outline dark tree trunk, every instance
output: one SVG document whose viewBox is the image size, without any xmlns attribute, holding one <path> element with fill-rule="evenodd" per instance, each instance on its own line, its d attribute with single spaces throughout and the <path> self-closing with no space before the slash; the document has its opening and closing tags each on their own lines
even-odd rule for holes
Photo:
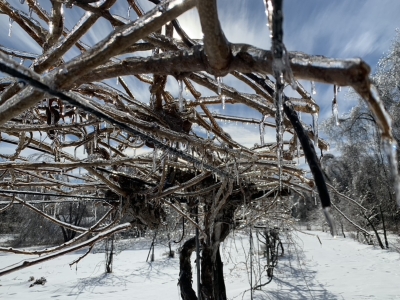
<svg viewBox="0 0 400 300">
<path fill-rule="evenodd" d="M 201 289 L 202 291 L 201 300 L 226 300 L 226 292 L 223 274 L 223 264 L 221 259 L 219 247 L 221 242 L 223 242 L 228 235 L 231 228 L 227 220 L 232 219 L 234 210 L 228 206 L 224 211 L 223 209 L 214 222 L 213 233 L 210 240 L 206 241 L 203 240 L 202 250 L 201 271 L 201 278 L 202 284 Z"/>
<path fill-rule="evenodd" d="M 380 212 L 382 220 L 383 230 L 385 242 L 385 245 L 388 250 L 389 246 L 387 238 L 387 234 L 386 230 L 385 221 L 382 209 L 382 207 L 380 204 L 379 209 L 380 207 Z"/>
<path fill-rule="evenodd" d="M 372 228 L 375 234 L 380 247 L 383 249 L 384 249 L 384 247 L 381 239 L 375 227 L 368 217 L 364 214 L 364 216 L 367 220 L 369 224 Z"/>
<path fill-rule="evenodd" d="M 344 238 L 346 238 L 346 236 L 344 232 L 344 227 L 342 222 L 340 222 L 341 228 L 342 233 Z"/>
<path fill-rule="evenodd" d="M 223 269 L 223 264 L 221 259 L 220 250 L 219 248 L 218 248 L 216 260 L 216 277 L 217 275 L 216 281 L 217 287 L 218 285 L 217 295 L 221 295 L 219 299 L 227 299 L 226 294 L 226 289 L 224 280 Z"/>
<path fill-rule="evenodd" d="M 179 281 L 178 283 L 180 287 L 181 296 L 183 300 L 197 300 L 197 297 L 192 287 L 192 273 L 191 260 L 190 260 L 192 252 L 195 251 L 196 243 L 195 236 L 184 243 L 180 252 L 180 268 Z"/>
<path fill-rule="evenodd" d="M 201 274 L 202 282 L 202 300 L 226 300 L 226 290 L 224 281 L 223 270 L 223 264 L 221 259 L 219 247 L 219 242 L 217 247 L 216 245 L 203 248 L 202 254 Z"/>
</svg>

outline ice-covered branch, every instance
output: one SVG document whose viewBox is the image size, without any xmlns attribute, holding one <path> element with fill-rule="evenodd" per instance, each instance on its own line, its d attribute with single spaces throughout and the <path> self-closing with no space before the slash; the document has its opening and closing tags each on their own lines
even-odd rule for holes
<svg viewBox="0 0 400 300">
<path fill-rule="evenodd" d="M 106 225 L 101 228 L 98 228 L 110 215 L 115 209 L 110 209 L 92 226 L 86 231 L 74 238 L 69 241 L 59 245 L 53 247 L 47 248 L 40 250 L 28 250 L 18 249 L 10 247 L 0 247 L 0 252 L 9 252 L 17 254 L 32 255 L 40 255 L 54 252 L 65 248 L 71 245 L 75 244 L 82 239 L 95 232 L 99 232 L 108 230 L 113 224 Z"/>
<path fill-rule="evenodd" d="M 222 30 L 218 16 L 217 5 L 217 0 L 197 0 L 197 8 L 199 13 L 201 26 L 204 36 L 204 43 L 206 59 L 207 62 L 211 68 L 211 74 L 218 76 L 223 76 L 228 73 L 229 65 L 232 56 L 229 43 L 226 38 Z"/>
<path fill-rule="evenodd" d="M 116 226 L 109 230 L 101 233 L 88 240 L 78 244 L 51 254 L 37 258 L 33 259 L 28 259 L 8 267 L 4 268 L 0 270 L 0 276 L 1 276 L 17 271 L 21 269 L 47 261 L 58 257 L 78 250 L 82 248 L 89 247 L 97 242 L 102 240 L 116 233 L 130 229 L 133 225 L 130 223 L 126 223 Z"/>
</svg>

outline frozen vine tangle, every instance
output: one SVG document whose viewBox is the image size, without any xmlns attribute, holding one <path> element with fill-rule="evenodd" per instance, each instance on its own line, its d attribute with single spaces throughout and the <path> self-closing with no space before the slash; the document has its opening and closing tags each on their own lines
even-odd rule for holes
<svg viewBox="0 0 400 300">
<path fill-rule="evenodd" d="M 4 77 L 0 80 L 0 143 L 13 146 L 11 153 L 1 153 L 0 174 L 1 203 L 7 205 L 14 201 L 58 225 L 81 233 L 72 243 L 54 248 L 53 253 L 42 256 L 35 263 L 87 246 L 119 231 L 142 226 L 154 229 L 181 217 L 199 230 L 200 242 L 206 253 L 215 253 L 231 227 L 225 227 L 226 218 L 240 225 L 271 221 L 269 216 L 290 217 L 285 209 L 293 205 L 288 196 L 292 192 L 310 193 L 315 184 L 291 163 L 302 153 L 295 138 L 293 125 L 283 112 L 287 102 L 293 111 L 314 115 L 320 109 L 296 79 L 315 81 L 330 78 L 329 84 L 340 86 L 351 85 L 369 104 L 387 141 L 393 141 L 389 122 L 376 96 L 371 93 L 368 76 L 369 68 L 360 60 L 342 61 L 287 52 L 283 43 L 282 19 L 274 10 L 281 11 L 281 1 L 267 1 L 273 42 L 271 51 L 227 42 L 219 22 L 215 0 L 162 2 L 146 13 L 134 0 L 110 0 L 93 3 L 86 1 L 52 1 L 52 12 L 47 12 L 34 0 L 22 2 L 0 0 L 0 11 L 10 19 L 10 25 L 21 27 L 31 39 L 43 49 L 43 55 L 33 54 L 30 48 L 20 51 L 0 46 L 0 68 Z M 111 212 L 94 209 L 97 221 L 93 228 L 72 226 L 53 217 L 56 208 L 87 198 L 88 203 L 104 202 Z M 198 10 L 204 35 L 203 41 L 192 40 L 176 20 L 181 14 L 196 6 Z M 85 44 L 81 39 L 100 18 L 110 23 L 113 29 L 102 41 L 92 45 Z M 240 142 L 234 124 L 247 125 L 260 136 L 260 145 L 252 146 Z M 70 17 L 69 5 L 77 5 L 86 12 L 71 31 L 67 30 L 63 20 Z M 305 144 L 312 139 L 317 147 L 326 150 L 329 145 L 318 137 L 317 131 L 306 128 L 299 119 Z M 261 116 L 256 119 L 247 118 L 246 111 L 233 114 L 230 108 L 238 102 Z M 110 9 L 116 4 L 124 6 L 132 21 L 113 14 Z M 240 93 L 233 88 L 239 80 L 254 90 L 253 94 Z M 288 99 L 283 92 L 285 82 L 290 83 L 299 96 Z M 276 129 L 276 144 L 265 140 L 266 127 Z M 169 74 L 178 79 L 178 89 L 168 90 Z M 148 97 L 136 92 L 135 81 L 150 91 Z M 204 281 L 217 275 L 204 264 Z M 331 73 L 331 65 L 342 70 L 341 75 L 320 76 Z M 75 59 L 69 60 L 67 54 L 72 48 L 80 52 Z M 52 211 L 36 209 L 37 203 L 48 203 Z M 213 294 L 212 283 L 201 288 L 204 294 Z M 32 196 L 33 205 L 23 201 L 32 190 L 38 194 Z M 130 217 L 130 222 L 117 225 L 121 215 Z M 28 265 L 7 268 L 1 275 L 22 268 Z M 189 286 L 181 285 L 182 294 L 191 293 Z M 362 76 L 355 79 L 352 74 L 355 67 Z M 213 106 L 222 108 L 223 113 L 212 113 Z M 199 220 L 192 219 L 196 208 L 200 211 Z M 96 234 L 92 239 L 84 240 L 93 229 Z M 219 266 L 219 261 L 208 261 L 211 266 Z M 18 249 L 0 248 L 4 251 L 18 252 Z M 329 207 L 329 201 L 321 199 L 324 207 Z M 195 245 L 187 243 L 188 254 Z M 275 83 L 269 80 L 268 75 L 274 75 Z M 232 74 L 223 83 L 220 78 Z M 189 94 L 183 97 L 184 85 Z M 112 221 L 106 224 L 104 220 L 111 216 Z M 275 196 L 277 190 L 280 195 L 279 201 Z M 285 136 L 294 137 L 285 142 Z"/>
</svg>

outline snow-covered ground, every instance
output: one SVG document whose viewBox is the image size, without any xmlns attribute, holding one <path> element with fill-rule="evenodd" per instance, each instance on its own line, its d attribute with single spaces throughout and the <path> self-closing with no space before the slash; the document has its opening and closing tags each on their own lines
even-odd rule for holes
<svg viewBox="0 0 400 300">
<path fill-rule="evenodd" d="M 263 287 L 263 291 L 254 291 L 254 299 L 400 299 L 400 255 L 395 252 L 386 251 L 359 243 L 351 239 L 339 237 L 333 238 L 326 233 L 316 232 L 306 232 L 319 235 L 322 245 L 315 236 L 293 231 L 285 237 L 285 255 L 281 258 L 274 272 L 275 276 L 271 283 Z M 142 244 L 133 244 L 130 250 L 123 251 L 114 258 L 113 274 L 104 274 L 104 253 L 90 254 L 75 267 L 70 268 L 68 264 L 85 252 L 70 254 L 42 264 L 34 266 L 0 277 L 0 299 L 94 299 L 98 300 L 105 299 L 180 299 L 177 283 L 179 270 L 178 258 L 169 259 L 164 255 L 167 251 L 166 247 L 160 246 L 155 248 L 155 262 L 145 263 L 149 249 Z M 222 247 L 222 254 L 228 299 L 250 299 L 249 284 L 249 238 L 243 234 L 237 234 L 232 238 L 228 239 Z M 254 239 L 254 269 L 253 282 L 256 281 L 265 259 L 257 255 L 262 252 L 256 239 Z M 0 253 L 0 268 L 25 259 L 24 255 L 15 255 Z M 36 285 L 30 288 L 29 276 L 37 278 L 44 277 L 48 280 L 45 285 Z M 267 279 L 265 273 L 261 275 L 263 282 Z M 260 261 L 261 267 L 256 263 Z M 196 283 L 194 278 L 194 289 Z"/>
</svg>

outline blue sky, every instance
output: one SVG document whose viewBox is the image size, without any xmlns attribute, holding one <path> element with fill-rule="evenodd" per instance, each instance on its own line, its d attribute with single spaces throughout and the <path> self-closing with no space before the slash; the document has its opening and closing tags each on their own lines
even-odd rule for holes
<svg viewBox="0 0 400 300">
<path fill-rule="evenodd" d="M 395 29 L 400 27 L 400 19 L 397 15 L 400 11 L 400 1 L 390 0 L 338 0 L 334 1 L 320 0 L 284 0 L 284 40 L 288 51 L 301 51 L 309 54 L 322 55 L 335 58 L 348 58 L 359 57 L 364 60 L 374 69 L 378 61 L 389 48 L 396 33 Z M 269 31 L 266 25 L 267 21 L 263 0 L 219 0 L 218 4 L 221 23 L 228 40 L 235 43 L 248 43 L 264 49 L 270 49 Z M 17 24 L 13 23 L 12 36 L 8 38 L 8 30 L 9 22 L 8 17 L 0 14 L 0 25 L 3 29 L 0 33 L 0 44 L 21 50 L 30 51 L 40 54 L 41 48 L 18 28 Z M 331 102 L 333 95 L 333 87 L 317 83 L 317 94 L 315 98 L 321 109 L 321 122 L 331 115 Z M 248 145 L 259 143 L 258 128 L 251 126 L 236 126 L 232 124 L 223 124 L 227 131 L 238 134 L 240 140 Z M 192 38 L 202 38 L 197 12 L 193 10 L 186 13 L 179 18 L 182 25 Z M 92 45 L 108 35 L 113 29 L 106 21 L 100 20 L 92 31 L 84 37 L 85 42 Z M 210 109 L 222 113 L 239 115 L 254 118 L 261 118 L 260 114 L 254 111 L 246 109 L 241 105 L 229 106 L 223 112 L 220 106 Z M 137 80 L 130 77 L 125 79 L 130 86 L 135 86 L 135 95 L 139 99 L 147 103 L 150 96 L 147 86 L 138 86 Z M 346 88 L 339 96 L 339 114 L 347 112 L 358 102 L 346 96 Z M 76 6 L 71 9 L 65 9 L 67 27 L 71 29 L 75 22 L 83 15 L 83 11 Z M 127 18 L 128 5 L 126 1 L 118 0 L 111 12 Z M 253 92 L 246 86 L 231 77 L 226 77 L 224 82 L 235 87 L 238 91 Z M 28 12 L 28 4 L 21 5 L 19 0 L 9 0 L 8 2 L 18 9 Z M 177 96 L 178 90 L 176 82 L 171 78 L 168 83 L 168 89 Z M 146 0 L 139 0 L 141 7 L 146 10 L 150 9 L 153 5 Z M 272 130 L 267 132 L 268 136 L 265 141 L 273 141 L 276 133 Z M 49 9 L 50 0 L 37 0 L 44 8 Z M 73 49 L 66 57 L 66 61 L 79 53 Z M 136 20 L 136 14 L 131 10 L 130 20 Z M 302 82 L 306 88 L 310 91 L 310 82 Z M 115 85 L 115 80 L 108 83 Z M 310 124 L 311 120 L 303 119 Z"/>
</svg>

